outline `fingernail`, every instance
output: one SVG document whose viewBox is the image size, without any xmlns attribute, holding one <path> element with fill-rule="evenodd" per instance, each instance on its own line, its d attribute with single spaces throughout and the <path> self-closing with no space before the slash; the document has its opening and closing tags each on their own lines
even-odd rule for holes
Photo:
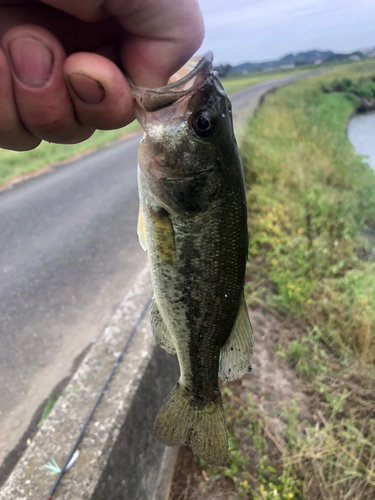
<svg viewBox="0 0 375 500">
<path fill-rule="evenodd" d="M 105 91 L 103 85 L 98 81 L 86 75 L 78 73 L 73 73 L 68 76 L 71 85 L 74 91 L 80 100 L 87 104 L 99 104 L 103 100 L 105 95 Z"/>
<path fill-rule="evenodd" d="M 19 80 L 27 86 L 32 87 L 41 87 L 46 83 L 50 76 L 52 71 L 54 59 L 53 54 L 50 49 L 39 40 L 32 38 L 20 38 L 12 41 L 9 46 L 9 53 L 14 72 Z"/>
</svg>

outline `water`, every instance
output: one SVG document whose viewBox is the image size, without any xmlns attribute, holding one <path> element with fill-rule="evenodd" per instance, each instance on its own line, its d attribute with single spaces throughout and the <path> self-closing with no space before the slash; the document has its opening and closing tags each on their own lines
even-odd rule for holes
<svg viewBox="0 0 375 500">
<path fill-rule="evenodd" d="M 365 160 L 375 171 L 375 111 L 356 115 L 350 121 L 348 129 L 348 136 L 350 141 L 359 155 L 368 156 Z"/>
</svg>

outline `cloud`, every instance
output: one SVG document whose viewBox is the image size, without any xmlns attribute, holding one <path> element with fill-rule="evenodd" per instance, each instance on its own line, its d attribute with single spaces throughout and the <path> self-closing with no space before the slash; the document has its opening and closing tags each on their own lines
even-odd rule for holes
<svg viewBox="0 0 375 500">
<path fill-rule="evenodd" d="M 206 27 L 206 37 L 201 52 L 210 49 L 216 53 L 216 62 L 226 61 L 235 63 L 250 60 L 256 61 L 277 58 L 284 53 L 317 48 L 331 49 L 338 51 L 351 51 L 357 48 L 375 45 L 375 3 L 371 0 L 359 0 L 355 2 L 351 0 L 287 0 L 231 0 L 201 0 L 200 3 Z"/>
</svg>

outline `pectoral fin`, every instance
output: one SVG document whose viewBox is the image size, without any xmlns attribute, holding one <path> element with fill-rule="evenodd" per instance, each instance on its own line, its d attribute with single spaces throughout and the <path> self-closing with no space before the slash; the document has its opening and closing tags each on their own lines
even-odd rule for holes
<svg viewBox="0 0 375 500">
<path fill-rule="evenodd" d="M 147 251 L 146 235 L 144 221 L 142 210 L 140 205 L 139 210 L 137 226 L 137 233 L 139 238 L 139 242 L 143 250 Z"/>
<path fill-rule="evenodd" d="M 220 353 L 219 376 L 222 380 L 231 381 L 241 377 L 251 369 L 251 363 L 253 352 L 253 336 L 251 324 L 249 319 L 244 296 L 241 301 L 238 313 L 231 333 L 227 341 L 222 348 Z"/>
<path fill-rule="evenodd" d="M 151 327 L 154 337 L 158 344 L 170 354 L 175 354 L 176 352 L 173 339 L 168 330 L 161 315 L 158 307 L 155 300 L 151 312 Z"/>
<path fill-rule="evenodd" d="M 176 249 L 174 231 L 169 213 L 164 208 L 160 208 L 157 212 L 150 207 L 150 212 L 153 228 L 153 235 L 155 242 L 158 255 L 166 266 L 173 267 L 175 261 Z"/>
</svg>

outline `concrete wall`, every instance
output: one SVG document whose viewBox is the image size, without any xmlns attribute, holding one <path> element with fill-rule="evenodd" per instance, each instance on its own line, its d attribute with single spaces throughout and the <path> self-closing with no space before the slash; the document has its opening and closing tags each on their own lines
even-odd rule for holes
<svg viewBox="0 0 375 500">
<path fill-rule="evenodd" d="M 52 500 L 122 500 L 126 499 L 161 500 L 166 497 L 173 470 L 175 451 L 155 441 L 152 435 L 154 420 L 165 398 L 178 379 L 178 367 L 176 357 L 169 355 L 155 344 L 151 333 L 148 309 L 93 418 L 79 447 L 80 454 L 74 465 L 64 476 Z M 62 466 L 115 362 L 151 294 L 151 285 L 148 270 L 144 269 L 97 342 L 91 349 L 33 441 L 0 491 L 0 500 L 44 500 L 56 478 L 47 475 L 44 465 L 53 457 Z"/>
</svg>

